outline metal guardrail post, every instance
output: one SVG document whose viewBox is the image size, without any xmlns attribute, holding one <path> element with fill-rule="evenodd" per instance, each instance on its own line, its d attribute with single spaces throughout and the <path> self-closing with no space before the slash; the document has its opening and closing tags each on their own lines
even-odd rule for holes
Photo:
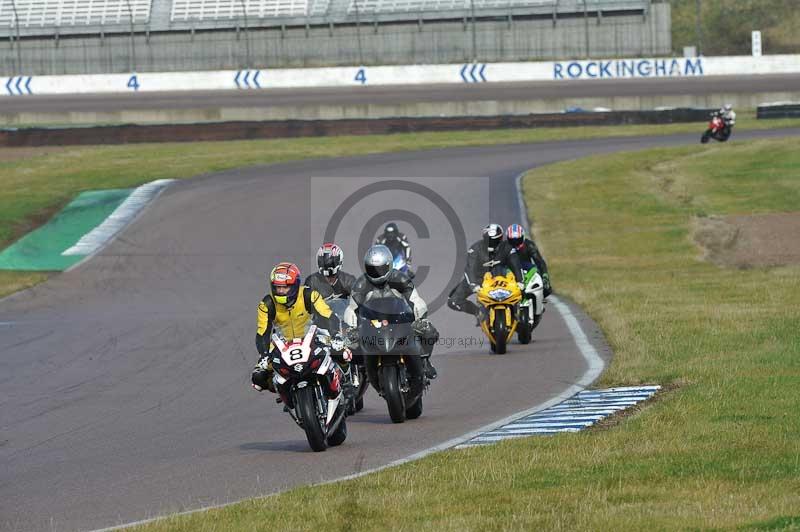
<svg viewBox="0 0 800 532">
<path fill-rule="evenodd" d="M 135 43 L 134 22 L 133 12 L 131 7 L 130 0 L 126 0 L 126 4 L 128 9 L 129 14 L 130 26 L 130 36 L 131 52 L 130 67 L 129 71 L 132 73 L 136 71 L 136 47 Z"/>
<path fill-rule="evenodd" d="M 244 28 L 245 44 L 246 52 L 246 59 L 245 68 L 250 69 L 251 67 L 251 54 L 249 36 L 249 28 L 247 14 L 247 8 L 245 0 L 240 0 L 241 5 L 243 10 Z"/>
<path fill-rule="evenodd" d="M 475 7 L 474 0 L 470 0 L 470 4 L 472 23 L 472 61 L 477 63 L 477 45 L 476 26 L 476 22 Z"/>
<path fill-rule="evenodd" d="M 696 28 L 697 50 L 697 54 L 700 55 L 703 50 L 703 34 L 702 27 L 701 4 L 701 0 L 696 0 Z"/>
<path fill-rule="evenodd" d="M 364 65 L 363 55 L 362 42 L 360 27 L 360 17 L 358 4 L 358 0 L 354 0 L 353 4 L 355 9 L 356 23 L 356 31 L 359 63 L 360 67 Z"/>
<path fill-rule="evenodd" d="M 22 62 L 21 46 L 20 33 L 19 18 L 16 4 L 15 0 L 11 0 L 12 7 L 14 12 L 15 21 L 16 39 L 16 43 L 15 43 L 17 54 L 17 69 L 19 74 L 22 74 L 23 67 Z"/>
<path fill-rule="evenodd" d="M 586 57 L 589 58 L 591 54 L 590 53 L 589 25 L 588 16 L 588 11 L 587 0 L 583 0 L 584 13 L 585 39 L 585 43 Z"/>
</svg>

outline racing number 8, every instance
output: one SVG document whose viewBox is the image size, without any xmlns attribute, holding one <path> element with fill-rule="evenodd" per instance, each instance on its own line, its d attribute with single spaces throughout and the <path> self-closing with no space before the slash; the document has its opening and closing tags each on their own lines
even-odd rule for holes
<svg viewBox="0 0 800 532">
<path fill-rule="evenodd" d="M 289 352 L 289 359 L 292 361 L 298 360 L 302 358 L 303 358 L 303 353 L 302 349 L 298 348 L 295 348 Z"/>
</svg>

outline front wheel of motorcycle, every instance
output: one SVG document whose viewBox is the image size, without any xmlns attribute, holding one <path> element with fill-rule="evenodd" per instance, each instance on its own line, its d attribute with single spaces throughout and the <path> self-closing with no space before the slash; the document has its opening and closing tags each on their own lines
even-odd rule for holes
<svg viewBox="0 0 800 532">
<path fill-rule="evenodd" d="M 709 142 L 710 138 L 710 130 L 707 130 L 701 137 L 701 144 L 706 144 Z"/>
<path fill-rule="evenodd" d="M 411 420 L 416 419 L 420 417 L 423 411 L 423 400 L 421 395 L 415 403 L 411 406 L 407 408 L 405 412 L 406 418 Z"/>
<path fill-rule="evenodd" d="M 493 333 L 495 338 L 494 351 L 497 354 L 506 354 L 506 346 L 508 334 L 505 317 L 505 311 L 500 310 L 496 311 L 493 329 Z"/>
<path fill-rule="evenodd" d="M 328 444 L 332 447 L 341 445 L 346 440 L 347 434 L 346 418 L 343 418 L 340 423 L 337 427 L 335 431 L 329 436 L 327 440 Z"/>
<path fill-rule="evenodd" d="M 327 446 L 325 431 L 322 426 L 317 412 L 315 392 L 313 385 L 298 389 L 295 397 L 298 413 L 302 421 L 309 445 L 313 451 L 318 452 L 326 450 Z"/>
<path fill-rule="evenodd" d="M 520 316 L 517 333 L 520 344 L 528 344 L 531 342 L 532 330 L 533 328 L 529 320 L 529 315 L 527 307 L 523 307 Z"/>
<path fill-rule="evenodd" d="M 399 375 L 398 367 L 393 365 L 382 366 L 380 376 L 383 395 L 387 403 L 390 417 L 393 423 L 402 423 L 405 421 L 406 413 L 403 394 L 400 388 Z"/>
</svg>

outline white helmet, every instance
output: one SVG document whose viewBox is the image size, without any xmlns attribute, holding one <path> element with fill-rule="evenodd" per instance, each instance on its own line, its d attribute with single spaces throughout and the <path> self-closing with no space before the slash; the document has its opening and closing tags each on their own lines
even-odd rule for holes
<svg viewBox="0 0 800 532">
<path fill-rule="evenodd" d="M 725 104 L 723 108 L 726 112 L 730 112 L 733 108 L 732 104 L 728 103 L 726 104 Z"/>
</svg>

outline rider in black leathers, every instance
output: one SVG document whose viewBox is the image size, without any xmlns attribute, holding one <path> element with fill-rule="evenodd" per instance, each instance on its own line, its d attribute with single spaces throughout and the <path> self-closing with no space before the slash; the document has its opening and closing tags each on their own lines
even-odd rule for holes
<svg viewBox="0 0 800 532">
<path fill-rule="evenodd" d="M 396 223 L 391 222 L 385 226 L 384 232 L 376 239 L 376 245 L 383 245 L 389 248 L 393 256 L 403 255 L 408 266 L 411 266 L 412 257 L 411 254 L 411 248 L 406 235 L 400 232 Z"/>
<path fill-rule="evenodd" d="M 305 280 L 305 285 L 319 292 L 325 300 L 349 298 L 356 280 L 355 276 L 341 270 L 343 263 L 343 252 L 336 244 L 326 243 L 318 249 L 317 256 L 318 272 L 311 275 Z"/>
<path fill-rule="evenodd" d="M 466 299 L 482 285 L 484 273 L 493 271 L 497 267 L 505 267 L 513 273 L 518 283 L 522 282 L 522 277 L 519 256 L 509 243 L 503 240 L 504 230 L 499 224 L 490 224 L 483 229 L 482 239 L 471 246 L 468 252 L 464 279 L 450 291 L 447 305 L 454 310 L 471 314 L 477 317 L 480 324 L 480 317 L 481 307 Z"/>
<path fill-rule="evenodd" d="M 385 246 L 377 245 L 370 248 L 365 257 L 365 275 L 358 278 L 351 293 L 351 300 L 350 305 L 345 314 L 345 322 L 351 326 L 355 326 L 358 313 L 358 307 L 362 305 L 368 300 L 375 297 L 396 296 L 401 296 L 407 301 L 414 311 L 416 320 L 414 325 L 414 329 L 422 344 L 422 352 L 421 357 L 424 363 L 424 369 L 426 376 L 430 379 L 436 378 L 437 373 L 430 361 L 431 354 L 439 337 L 439 333 L 427 318 L 427 306 L 424 300 L 420 297 L 412 280 L 406 273 L 392 269 L 392 258 L 391 251 Z"/>
<path fill-rule="evenodd" d="M 535 242 L 531 239 L 526 237 L 525 232 L 521 225 L 517 224 L 513 224 L 508 227 L 506 235 L 509 243 L 516 251 L 519 257 L 521 267 L 525 270 L 530 269 L 530 265 L 535 265 L 542 278 L 543 284 L 543 293 L 544 297 L 548 297 L 552 292 L 551 284 L 547 264 Z"/>
</svg>

